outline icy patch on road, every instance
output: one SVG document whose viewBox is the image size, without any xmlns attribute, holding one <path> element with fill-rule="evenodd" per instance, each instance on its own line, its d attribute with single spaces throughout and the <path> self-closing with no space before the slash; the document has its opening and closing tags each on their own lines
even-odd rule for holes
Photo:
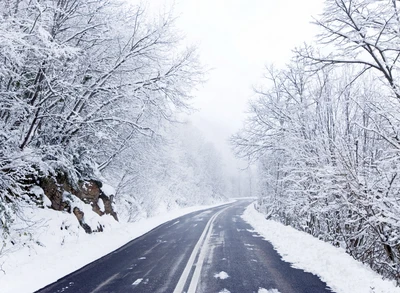
<svg viewBox="0 0 400 293">
<path fill-rule="evenodd" d="M 136 286 L 140 284 L 142 282 L 143 278 L 141 278 L 137 279 L 133 284 L 132 282 L 132 286 Z"/>
<path fill-rule="evenodd" d="M 276 289 L 272 289 L 268 290 L 263 288 L 260 288 L 258 291 L 258 293 L 281 293 Z"/>
<path fill-rule="evenodd" d="M 214 275 L 214 278 L 218 278 L 224 280 L 222 279 L 227 279 L 229 276 L 226 272 L 222 271 L 219 273 Z"/>
<path fill-rule="evenodd" d="M 373 271 L 367 266 L 355 260 L 343 250 L 345 249 L 335 247 L 308 234 L 277 222 L 265 219 L 264 215 L 256 211 L 252 203 L 245 211 L 242 218 L 254 228 L 254 232 L 258 233 L 265 239 L 271 243 L 284 260 L 293 264 L 293 267 L 318 275 L 335 293 L 400 293 L 400 288 L 395 286 L 395 281 L 382 280 L 382 277 Z"/>
</svg>

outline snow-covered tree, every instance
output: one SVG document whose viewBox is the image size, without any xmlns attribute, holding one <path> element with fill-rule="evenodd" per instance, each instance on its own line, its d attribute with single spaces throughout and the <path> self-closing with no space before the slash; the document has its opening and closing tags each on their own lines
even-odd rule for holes
<svg viewBox="0 0 400 293">
<path fill-rule="evenodd" d="M 282 71 L 268 70 L 267 88 L 258 90 L 258 98 L 250 102 L 250 115 L 243 130 L 231 138 L 237 155 L 258 161 L 260 189 L 259 207 L 268 217 L 277 219 L 335 245 L 342 245 L 354 257 L 369 264 L 386 277 L 397 278 L 399 258 L 398 251 L 400 239 L 397 211 L 400 207 L 397 201 L 399 194 L 397 174 L 398 147 L 393 142 L 394 127 L 399 120 L 397 101 L 385 91 L 380 91 L 380 83 L 376 84 L 374 75 L 370 75 L 354 80 L 354 73 L 358 68 L 311 70 L 307 63 L 297 62 Z"/>
<path fill-rule="evenodd" d="M 139 217 L 155 215 L 161 212 L 179 207 L 194 205 L 214 203 L 223 200 L 226 196 L 226 180 L 224 175 L 222 158 L 210 143 L 206 143 L 201 133 L 193 126 L 189 124 L 175 124 L 164 127 L 162 137 L 144 137 L 132 147 L 111 163 L 104 173 L 106 177 L 111 178 L 113 182 L 118 182 L 116 198 L 116 203 L 125 220 L 131 221 Z"/>
<path fill-rule="evenodd" d="M 259 92 L 259 97 L 251 102 L 249 119 L 243 130 L 232 139 L 238 155 L 258 160 L 261 186 L 260 208 L 267 214 L 334 244 L 344 246 L 355 258 L 367 263 L 384 276 L 399 280 L 400 234 L 398 211 L 399 183 L 398 179 L 399 139 L 399 88 L 398 79 L 400 51 L 399 46 L 399 14 L 398 1 L 342 0 L 326 0 L 323 14 L 314 21 L 321 31 L 314 46 L 306 45 L 295 50 L 295 58 L 288 68 L 275 72 L 269 69 L 267 89 Z"/>
<path fill-rule="evenodd" d="M 74 189 L 84 180 L 103 179 L 101 172 L 105 174 L 115 161 L 123 168 L 122 172 L 128 174 L 140 162 L 150 165 L 158 155 L 150 150 L 162 139 L 162 128 L 175 119 L 177 114 L 190 110 L 191 92 L 202 79 L 202 70 L 198 63 L 195 48 L 182 48 L 180 34 L 174 29 L 174 16 L 168 12 L 153 19 L 139 6 L 128 6 L 126 2 L 105 0 L 87 1 L 80 0 L 72 1 L 46 0 L 41 1 L 8 0 L 0 2 L 0 127 L 0 228 L 4 238 L 9 234 L 13 220 L 18 218 L 23 204 L 43 206 L 46 199 L 39 196 L 31 189 L 52 177 L 60 187 L 65 180 Z"/>
<path fill-rule="evenodd" d="M 398 44 L 399 40 L 400 17 L 398 4 L 396 0 L 373 1 L 369 0 L 326 0 L 323 13 L 315 22 L 322 30 L 318 38 L 318 47 L 315 51 L 310 45 L 296 50 L 299 55 L 318 67 L 333 65 L 354 64 L 359 65 L 358 72 L 355 78 L 370 70 L 374 71 L 383 85 L 390 89 L 395 97 L 399 100 L 400 96 L 398 81 L 399 60 L 400 52 Z"/>
</svg>

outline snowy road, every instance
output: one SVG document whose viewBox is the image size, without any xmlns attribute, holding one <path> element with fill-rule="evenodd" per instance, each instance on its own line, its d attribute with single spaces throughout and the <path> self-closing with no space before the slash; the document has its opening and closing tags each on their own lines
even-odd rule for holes
<svg viewBox="0 0 400 293">
<path fill-rule="evenodd" d="M 175 292 L 205 292 L 244 293 L 249 292 L 272 293 L 331 292 L 316 276 L 291 267 L 289 263 L 283 262 L 270 243 L 259 237 L 241 217 L 245 208 L 250 202 L 241 202 L 190 214 L 164 224 L 139 238 L 132 241 L 118 250 L 48 286 L 37 292 L 72 292 L 76 293 L 83 292 Z"/>
</svg>

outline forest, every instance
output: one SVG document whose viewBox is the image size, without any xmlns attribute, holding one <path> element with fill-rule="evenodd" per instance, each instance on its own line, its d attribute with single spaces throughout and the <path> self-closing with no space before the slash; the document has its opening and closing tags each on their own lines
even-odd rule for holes
<svg viewBox="0 0 400 293">
<path fill-rule="evenodd" d="M 291 62 L 284 68 L 267 67 L 263 84 L 255 89 L 256 95 L 249 103 L 249 116 L 243 128 L 231 138 L 237 155 L 257 164 L 259 173 L 260 196 L 258 200 L 258 208 L 268 218 L 277 220 L 344 249 L 356 259 L 367 264 L 386 278 L 400 280 L 400 179 L 399 175 L 400 149 L 399 125 L 400 120 L 399 47 L 400 19 L 398 1 L 348 0 L 326 0 L 323 13 L 313 21 L 320 30 L 315 43 L 301 45 L 294 50 Z"/>
<path fill-rule="evenodd" d="M 196 48 L 184 46 L 182 37 L 175 27 L 175 18 L 169 11 L 157 17 L 150 16 L 141 5 L 129 5 L 123 1 L 96 0 L 92 1 L 80 0 L 6 0 L 0 2 L 0 244 L 0 257 L 21 247 L 42 245 L 37 239 L 39 225 L 57 218 L 74 215 L 82 228 L 88 233 L 103 231 L 106 226 L 101 219 L 111 215 L 116 221 L 131 222 L 139 218 L 148 217 L 179 207 L 219 202 L 225 199 L 225 184 L 222 159 L 214 146 L 206 142 L 201 133 L 189 123 L 185 123 L 186 116 L 193 112 L 191 104 L 192 95 L 203 80 L 205 71 L 198 60 Z M 60 229 L 70 238 L 74 231 L 63 219 Z M 48 212 L 42 220 L 33 215 L 42 215 L 41 210 L 58 210 L 60 215 Z"/>
</svg>

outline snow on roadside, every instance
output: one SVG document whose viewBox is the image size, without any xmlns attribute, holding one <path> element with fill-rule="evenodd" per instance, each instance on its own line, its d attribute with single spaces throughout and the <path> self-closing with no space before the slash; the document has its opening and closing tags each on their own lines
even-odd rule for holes
<svg viewBox="0 0 400 293">
<path fill-rule="evenodd" d="M 47 209 L 37 209 L 31 210 L 38 219 L 52 219 L 44 224 L 40 232 L 40 245 L 28 247 L 2 255 L 0 259 L 0 268 L 4 269 L 5 275 L 0 269 L 0 293 L 29 293 L 37 290 L 115 250 L 132 240 L 142 235 L 164 223 L 189 213 L 225 204 L 225 203 L 207 206 L 198 206 L 180 209 L 157 216 L 132 223 L 119 223 L 113 220 L 111 216 L 105 216 L 101 217 L 106 226 L 105 232 L 100 233 L 86 234 L 79 225 L 74 215 Z"/>
<path fill-rule="evenodd" d="M 337 248 L 314 237 L 304 232 L 299 231 L 293 228 L 271 220 L 266 220 L 262 214 L 255 210 L 253 203 L 245 211 L 242 218 L 254 228 L 254 230 L 271 243 L 284 260 L 291 263 L 293 267 L 312 273 L 320 277 L 334 292 L 339 293 L 400 293 L 400 288 L 395 286 L 394 281 L 383 280 L 380 276 L 367 266 L 355 260 L 345 252 L 344 248 Z"/>
</svg>

